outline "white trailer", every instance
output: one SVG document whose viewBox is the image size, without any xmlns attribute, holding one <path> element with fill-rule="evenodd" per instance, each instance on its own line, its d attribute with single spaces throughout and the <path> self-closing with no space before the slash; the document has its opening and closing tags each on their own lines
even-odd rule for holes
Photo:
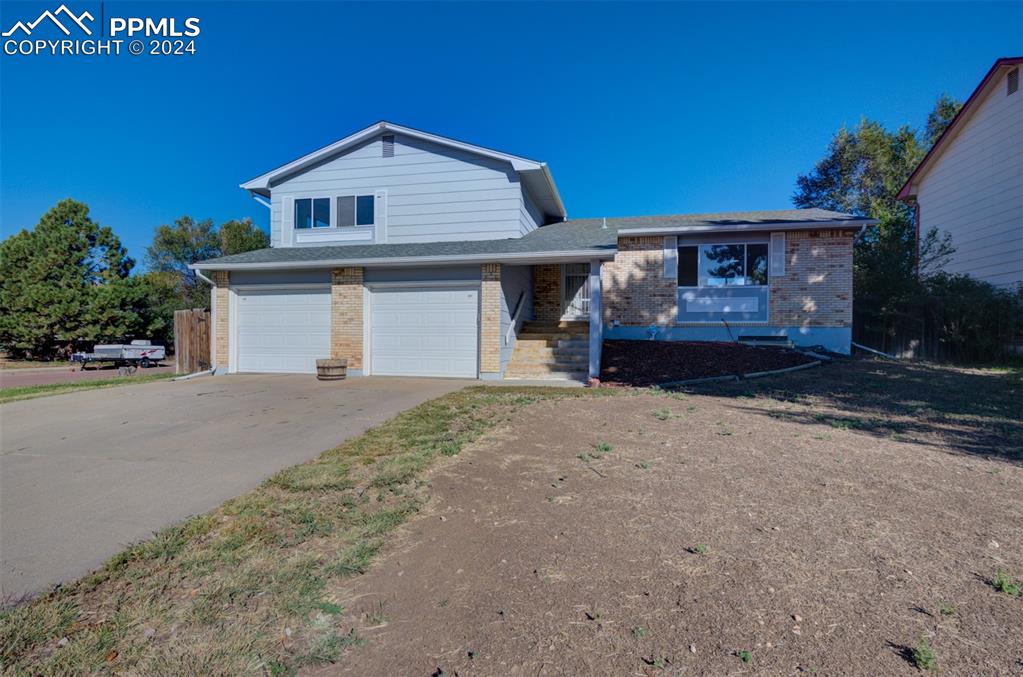
<svg viewBox="0 0 1023 677">
<path fill-rule="evenodd" d="M 143 368 L 148 368 L 154 366 L 166 357 L 165 347 L 153 345 L 147 340 L 135 340 L 128 344 L 103 344 L 95 345 L 92 352 L 79 352 L 72 355 L 71 361 L 80 363 L 83 371 L 88 363 L 112 363 L 116 366 L 137 366 Z"/>
</svg>

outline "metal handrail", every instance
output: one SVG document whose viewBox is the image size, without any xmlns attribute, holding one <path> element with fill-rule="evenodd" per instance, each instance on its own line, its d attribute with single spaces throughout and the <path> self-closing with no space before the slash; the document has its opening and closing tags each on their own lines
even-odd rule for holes
<svg viewBox="0 0 1023 677">
<path fill-rule="evenodd" d="M 522 307 L 525 295 L 525 291 L 523 290 L 518 298 L 515 309 L 512 314 L 510 325 L 505 337 L 505 345 L 509 344 L 513 335 L 518 318 L 519 313 Z"/>
</svg>

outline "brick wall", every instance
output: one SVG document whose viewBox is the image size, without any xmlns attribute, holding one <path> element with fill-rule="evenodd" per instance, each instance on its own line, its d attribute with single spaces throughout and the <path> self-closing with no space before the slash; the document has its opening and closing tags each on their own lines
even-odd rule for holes
<svg viewBox="0 0 1023 677">
<path fill-rule="evenodd" d="M 799 231 L 786 233 L 786 264 L 784 276 L 770 278 L 770 324 L 785 326 L 852 327 L 853 262 L 852 258 L 854 231 Z"/>
<path fill-rule="evenodd" d="M 620 237 L 618 241 L 618 251 L 613 262 L 606 262 L 602 267 L 602 286 L 605 324 L 615 319 L 625 325 L 647 326 L 654 323 L 661 326 L 674 324 L 677 316 L 677 281 L 673 278 L 664 278 L 663 237 Z"/>
<path fill-rule="evenodd" d="M 213 348 L 214 356 L 213 360 L 215 368 L 226 370 L 229 366 L 230 346 L 230 300 L 229 295 L 230 273 L 226 271 L 213 271 L 211 277 L 214 284 L 212 291 L 214 297 L 215 315 L 213 319 L 214 325 L 214 344 Z"/>
<path fill-rule="evenodd" d="M 770 277 L 769 324 L 775 326 L 850 327 L 852 322 L 852 254 L 854 231 L 793 231 L 786 233 L 786 275 Z M 617 319 L 622 325 L 644 326 L 669 326 L 677 324 L 677 281 L 663 276 L 663 237 L 620 237 L 614 261 L 603 264 L 602 279 L 605 324 Z"/>
<path fill-rule="evenodd" d="M 561 266 L 557 264 L 534 265 L 534 295 L 533 304 L 535 320 L 543 322 L 558 322 L 561 317 Z"/>
<path fill-rule="evenodd" d="M 501 263 L 489 263 L 481 265 L 481 298 L 480 373 L 495 373 L 500 372 L 501 352 Z"/>
<path fill-rule="evenodd" d="M 331 270 L 331 358 L 346 358 L 348 369 L 362 370 L 363 364 L 363 269 L 359 267 L 345 267 Z"/>
</svg>

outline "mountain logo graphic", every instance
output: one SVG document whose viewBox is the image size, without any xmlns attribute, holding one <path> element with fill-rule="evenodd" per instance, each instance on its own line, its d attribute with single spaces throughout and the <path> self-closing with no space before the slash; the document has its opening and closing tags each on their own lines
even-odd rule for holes
<svg viewBox="0 0 1023 677">
<path fill-rule="evenodd" d="M 67 36 L 71 36 L 71 31 L 58 19 L 58 15 L 64 15 L 66 21 L 73 23 L 87 35 L 92 35 L 92 30 L 83 22 L 87 20 L 91 23 L 95 18 L 87 11 L 77 16 L 63 4 L 55 11 L 46 10 L 33 21 L 28 23 L 20 21 L 16 22 L 10 29 L 2 33 L 2 37 L 11 37 L 20 30 L 26 36 L 30 36 L 39 25 L 47 19 L 54 24 Z"/>
</svg>

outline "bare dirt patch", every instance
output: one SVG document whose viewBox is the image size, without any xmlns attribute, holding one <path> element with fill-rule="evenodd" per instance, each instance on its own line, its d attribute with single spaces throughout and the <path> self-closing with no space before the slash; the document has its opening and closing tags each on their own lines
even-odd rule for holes
<svg viewBox="0 0 1023 677">
<path fill-rule="evenodd" d="M 772 347 L 757 347 L 727 342 L 626 341 L 616 340 L 603 342 L 601 379 L 602 385 L 644 387 L 670 382 L 777 370 L 811 363 L 815 359 L 796 351 Z"/>
<path fill-rule="evenodd" d="M 998 570 L 1023 578 L 1023 469 L 1013 459 L 1020 437 L 1018 374 L 850 362 L 761 383 L 671 397 L 651 395 L 538 402 L 497 432 L 438 467 L 429 477 L 430 503 L 366 575 L 338 583 L 330 597 L 346 601 L 345 620 L 365 643 L 347 648 L 336 663 L 314 671 L 366 675 L 493 674 L 920 674 L 911 663 L 912 650 L 926 639 L 943 674 L 1011 675 L 1023 673 L 1023 599 L 996 590 L 991 583 Z"/>
</svg>

